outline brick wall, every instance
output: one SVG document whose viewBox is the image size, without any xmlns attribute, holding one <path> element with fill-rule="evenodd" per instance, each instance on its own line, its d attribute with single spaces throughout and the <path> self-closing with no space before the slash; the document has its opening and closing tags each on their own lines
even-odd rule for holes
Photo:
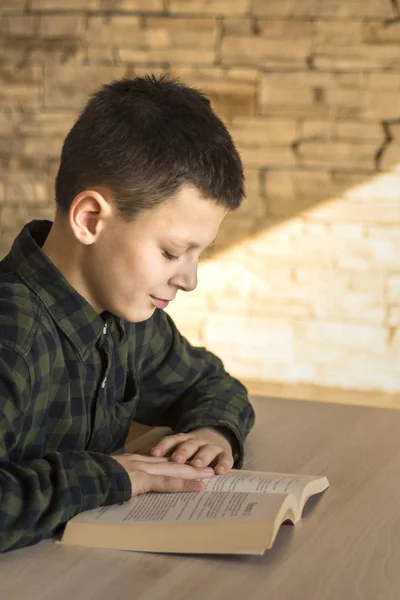
<svg viewBox="0 0 400 600">
<path fill-rule="evenodd" d="M 248 198 L 244 207 L 225 222 L 215 249 L 199 266 L 199 289 L 178 299 L 169 310 L 184 333 L 195 343 L 205 344 L 222 356 L 229 371 L 245 379 L 315 384 L 365 390 L 400 391 L 400 6 L 393 0 L 57 0 L 0 0 L 0 252 L 3 256 L 23 224 L 31 218 L 53 217 L 53 182 L 62 141 L 89 92 L 102 83 L 121 76 L 168 71 L 203 89 L 211 97 L 214 107 L 230 127 L 245 162 Z"/>
</svg>

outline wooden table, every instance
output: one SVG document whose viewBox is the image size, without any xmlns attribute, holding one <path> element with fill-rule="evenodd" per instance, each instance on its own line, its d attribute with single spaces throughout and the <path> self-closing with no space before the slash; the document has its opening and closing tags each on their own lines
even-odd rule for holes
<svg viewBox="0 0 400 600">
<path fill-rule="evenodd" d="M 34 547 L 8 553 L 0 556 L 0 599 L 5 600 L 226 600 L 301 600 L 387 600 L 400 599 L 400 412 L 392 410 L 253 397 L 258 421 L 248 440 L 245 468 L 295 473 L 326 474 L 332 487 L 317 500 L 310 500 L 303 520 L 295 527 L 283 525 L 273 548 L 260 557 L 156 555 L 62 546 L 48 540 Z"/>
</svg>

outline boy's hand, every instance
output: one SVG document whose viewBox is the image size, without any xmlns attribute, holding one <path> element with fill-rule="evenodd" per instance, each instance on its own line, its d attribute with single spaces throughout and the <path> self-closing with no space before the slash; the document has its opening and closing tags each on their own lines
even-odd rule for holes
<svg viewBox="0 0 400 600">
<path fill-rule="evenodd" d="M 171 460 L 176 463 L 182 464 L 187 462 L 197 468 L 202 467 L 206 467 L 212 464 L 216 474 L 222 474 L 230 471 L 233 465 L 232 447 L 225 436 L 212 427 L 204 427 L 192 431 L 188 433 L 182 433 L 166 436 L 161 440 L 152 448 L 151 453 L 153 456 L 162 457 L 169 455 Z"/>
<path fill-rule="evenodd" d="M 198 468 L 185 464 L 179 464 L 172 462 L 167 457 L 152 457 L 135 454 L 123 454 L 112 457 L 128 472 L 131 481 L 132 495 L 133 496 L 147 492 L 186 492 L 201 491 L 205 488 L 203 484 L 200 480 L 210 478 L 215 474 L 213 468 Z"/>
</svg>

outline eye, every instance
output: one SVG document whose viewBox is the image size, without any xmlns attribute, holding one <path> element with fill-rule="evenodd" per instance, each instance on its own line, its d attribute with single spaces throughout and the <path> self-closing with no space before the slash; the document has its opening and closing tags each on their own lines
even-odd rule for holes
<svg viewBox="0 0 400 600">
<path fill-rule="evenodd" d="M 164 250 L 163 253 L 164 257 L 168 260 L 178 260 L 179 257 L 177 256 L 175 256 Z"/>
</svg>

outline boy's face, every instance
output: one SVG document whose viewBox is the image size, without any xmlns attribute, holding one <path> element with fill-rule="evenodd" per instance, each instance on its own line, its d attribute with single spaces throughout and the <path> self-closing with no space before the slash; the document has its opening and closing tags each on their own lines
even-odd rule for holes
<svg viewBox="0 0 400 600">
<path fill-rule="evenodd" d="M 113 209 L 112 216 L 106 219 L 96 241 L 87 248 L 83 266 L 84 296 L 98 313 L 107 310 L 121 318 L 131 322 L 139 322 L 150 318 L 156 307 L 165 308 L 168 302 L 174 299 L 178 290 L 193 291 L 197 284 L 197 266 L 200 253 L 213 242 L 227 209 L 209 200 L 205 200 L 195 188 L 184 186 L 174 198 L 152 209 L 142 211 L 132 223 L 125 223 Z"/>
</svg>

